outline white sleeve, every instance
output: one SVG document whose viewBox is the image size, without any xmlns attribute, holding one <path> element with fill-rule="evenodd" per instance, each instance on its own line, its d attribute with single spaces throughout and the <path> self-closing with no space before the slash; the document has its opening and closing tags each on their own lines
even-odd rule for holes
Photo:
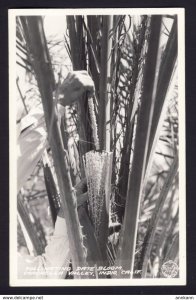
<svg viewBox="0 0 196 300">
<path fill-rule="evenodd" d="M 44 117 L 42 108 L 39 106 L 31 111 L 31 112 L 22 119 L 18 127 L 17 152 L 17 193 L 19 191 L 34 170 L 44 151 L 46 147 L 47 143 L 47 135 L 45 125 Z"/>
<path fill-rule="evenodd" d="M 35 108 L 21 120 L 20 124 L 18 124 L 17 129 L 17 158 L 18 156 L 17 165 L 17 193 L 19 191 L 34 170 L 37 164 L 41 158 L 44 151 L 47 145 L 47 135 L 45 123 L 43 110 L 41 104 Z M 64 112 L 64 107 L 58 104 L 58 113 L 59 121 Z"/>
<path fill-rule="evenodd" d="M 53 278 L 63 279 L 69 269 L 70 255 L 69 244 L 66 225 L 64 218 L 57 217 L 57 220 L 55 226 L 55 230 L 52 238 L 48 245 L 45 249 L 45 253 L 41 256 L 33 257 L 29 255 L 18 255 L 18 279 L 36 279 Z"/>
</svg>

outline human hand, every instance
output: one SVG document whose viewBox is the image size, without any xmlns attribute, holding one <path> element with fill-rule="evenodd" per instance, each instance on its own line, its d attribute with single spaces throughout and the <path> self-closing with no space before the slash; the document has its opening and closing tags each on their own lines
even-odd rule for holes
<svg viewBox="0 0 196 300">
<path fill-rule="evenodd" d="M 93 95 L 95 90 L 94 85 L 94 83 L 92 79 L 89 75 L 87 71 L 83 70 L 79 71 L 77 71 L 69 72 L 67 76 L 63 82 L 60 86 L 57 91 L 58 97 L 58 102 L 62 105 L 64 106 L 73 104 L 76 101 L 80 99 L 84 92 L 88 92 L 90 97 L 91 96 Z"/>
<path fill-rule="evenodd" d="M 76 192 L 77 202 L 77 207 L 81 206 L 82 205 L 87 202 L 88 198 L 87 187 L 87 183 L 86 179 L 87 178 L 83 179 L 74 187 Z M 60 208 L 58 214 L 58 216 L 64 218 L 64 216 L 62 208 Z"/>
</svg>

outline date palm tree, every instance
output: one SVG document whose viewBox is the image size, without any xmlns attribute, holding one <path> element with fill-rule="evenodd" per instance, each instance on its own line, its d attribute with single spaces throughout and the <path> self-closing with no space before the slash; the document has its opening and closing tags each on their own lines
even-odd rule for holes
<svg viewBox="0 0 196 300">
<path fill-rule="evenodd" d="M 45 115 L 46 126 L 50 137 L 49 141 L 60 193 L 61 202 L 68 229 L 68 235 L 71 242 L 72 263 L 74 268 L 78 265 L 110 265 L 120 266 L 127 271 L 123 275 L 119 272 L 118 277 L 129 277 L 134 276 L 134 269 L 141 269 L 141 277 L 161 276 L 160 269 L 162 263 L 173 252 L 173 260 L 178 260 L 177 226 L 178 222 L 178 214 L 176 210 L 178 187 L 178 125 L 177 86 L 172 85 L 177 67 L 177 17 L 172 15 L 170 19 L 171 27 L 169 31 L 165 25 L 166 16 L 100 16 L 85 16 L 79 15 L 66 17 L 67 31 L 65 38 L 65 46 L 72 63 L 73 70 L 79 70 L 86 69 L 93 78 L 95 85 L 95 96 L 93 100 L 95 118 L 96 124 L 92 124 L 91 111 L 88 95 L 84 95 L 82 101 L 75 107 L 70 108 L 70 117 L 75 123 L 75 129 L 79 137 L 75 144 L 75 156 L 71 158 L 76 162 L 81 177 L 85 176 L 84 155 L 90 151 L 96 151 L 92 134 L 97 130 L 100 147 L 99 152 L 113 153 L 112 163 L 109 167 L 111 171 L 111 191 L 109 201 L 109 210 L 106 209 L 105 200 L 100 203 L 101 215 L 99 237 L 95 235 L 92 217 L 89 212 L 89 204 L 83 209 L 82 216 L 75 206 L 76 200 L 73 190 L 74 175 L 69 173 L 71 169 L 64 157 L 64 150 L 67 146 L 67 138 L 64 132 L 59 128 L 52 95 L 56 85 L 52 65 L 44 30 L 42 17 L 21 17 L 19 21 L 21 26 L 18 32 L 19 40 L 25 40 L 26 48 L 21 42 L 17 44 L 17 49 L 26 53 L 27 58 L 22 64 L 29 72 L 33 72 L 37 80 Z M 168 240 L 173 242 L 174 251 L 168 248 Z M 172 88 L 175 93 L 168 101 L 168 95 Z M 89 259 L 87 253 L 97 253 Z M 157 259 L 159 259 L 158 269 L 155 273 Z M 160 156 L 162 163 L 156 168 Z M 165 35 L 164 47 L 160 46 Z M 151 192 L 156 190 L 156 198 Z M 163 147 L 167 153 L 160 151 Z M 84 232 L 88 237 L 84 240 Z M 161 178 L 160 173 L 165 173 Z M 167 29 L 165 34 L 163 28 Z"/>
</svg>

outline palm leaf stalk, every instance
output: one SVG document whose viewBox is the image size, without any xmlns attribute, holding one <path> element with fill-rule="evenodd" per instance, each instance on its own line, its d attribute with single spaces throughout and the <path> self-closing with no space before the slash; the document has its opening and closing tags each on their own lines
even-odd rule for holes
<svg viewBox="0 0 196 300">
<path fill-rule="evenodd" d="M 53 220 L 53 225 L 55 225 L 57 214 L 60 208 L 60 199 L 59 194 L 56 187 L 51 169 L 48 162 L 47 161 L 43 167 L 45 184 L 48 198 L 50 207 L 52 222 Z"/>
<path fill-rule="evenodd" d="M 142 22 L 140 33 L 139 41 L 133 40 L 133 43 L 137 45 L 137 49 L 134 49 L 134 54 L 133 68 L 132 66 L 133 71 L 130 77 L 131 77 L 130 92 L 128 96 L 129 97 L 129 101 L 127 105 L 126 124 L 126 129 L 124 138 L 123 143 L 122 154 L 120 164 L 119 177 L 120 179 L 118 185 L 119 197 L 118 195 L 117 203 L 120 203 L 122 210 L 118 215 L 121 223 L 124 215 L 125 202 L 128 183 L 129 169 L 132 144 L 134 128 L 134 123 L 135 119 L 132 114 L 134 103 L 139 100 L 134 98 L 135 92 L 138 80 L 139 80 L 139 74 L 141 66 L 140 67 L 140 62 L 142 55 L 143 48 L 145 40 L 145 36 L 146 30 L 147 16 L 144 16 Z"/>
<path fill-rule="evenodd" d="M 110 189 L 111 171 L 112 153 L 103 151 L 89 151 L 84 157 L 84 162 L 87 180 L 88 191 L 89 199 L 89 212 L 94 225 L 95 230 L 95 234 L 102 254 L 104 265 L 108 265 L 107 258 L 107 253 L 108 231 L 109 211 Z M 97 130 L 96 118 L 94 110 L 93 100 L 92 97 L 89 101 L 89 105 L 91 121 L 93 133 L 94 142 L 96 146 L 96 150 L 99 150 L 99 141 L 98 137 Z"/>
<path fill-rule="evenodd" d="M 67 227 L 68 236 L 70 245 L 70 252 L 74 269 L 78 266 L 86 266 L 86 250 L 83 244 L 83 236 L 79 221 L 77 210 L 77 204 L 75 191 L 72 186 L 69 169 L 65 156 L 62 139 L 59 126 L 57 112 L 52 95 L 54 86 L 52 85 L 51 76 L 50 59 L 48 52 L 43 26 L 42 18 L 40 17 L 30 16 L 32 17 L 22 17 L 23 21 L 26 40 L 33 58 L 33 64 L 42 100 L 47 131 L 51 130 L 51 134 L 49 136 L 49 141 L 52 152 L 60 193 L 61 204 Z M 53 124 L 51 126 L 51 120 L 53 120 Z"/>
<path fill-rule="evenodd" d="M 80 223 L 83 229 L 83 233 L 85 237 L 84 240 L 84 246 L 86 247 L 87 251 L 87 261 L 88 265 L 94 267 L 96 263 L 98 265 L 103 265 L 101 264 L 102 258 L 101 253 L 96 239 L 94 233 L 94 229 L 92 224 L 87 213 L 87 207 L 86 203 L 82 205 L 79 205 L 78 210 L 78 212 Z M 67 117 L 64 117 L 61 123 L 61 126 L 63 141 L 65 149 L 69 154 L 68 146 L 69 134 L 67 121 Z M 75 159 L 69 155 L 68 159 L 70 160 L 70 173 L 71 174 L 72 182 L 78 182 L 76 177 L 75 175 L 79 171 L 74 169 L 71 165 L 72 165 L 72 161 L 71 160 Z M 75 158 L 78 157 L 78 151 L 76 147 L 75 146 L 74 151 Z M 78 166 L 77 165 L 77 169 L 80 167 Z M 67 115 L 65 112 L 65 116 Z M 86 190 L 85 188 L 84 193 Z"/>
<path fill-rule="evenodd" d="M 21 193 L 19 193 L 17 199 L 17 209 L 20 216 L 25 227 L 29 237 L 32 243 L 35 253 L 35 255 L 40 255 L 44 252 L 46 244 L 46 242 L 45 237 L 43 233 L 43 230 L 40 226 L 39 230 L 39 234 L 40 234 L 42 238 L 40 239 L 39 235 L 38 237 L 38 231 L 35 229 L 39 229 L 35 227 L 36 224 L 34 216 L 29 212 L 28 208 L 24 205 L 24 201 L 23 197 Z M 31 214 L 31 218 L 30 216 Z"/>
<path fill-rule="evenodd" d="M 110 98 L 109 88 L 110 84 L 108 81 L 111 76 L 111 69 L 110 71 L 111 63 L 111 56 L 112 40 L 109 36 L 110 32 L 112 28 L 112 16 L 103 16 L 103 23 L 101 43 L 101 58 L 100 71 L 99 94 L 99 103 L 98 110 L 99 112 L 98 127 L 100 146 L 100 150 L 106 150 L 109 154 L 110 150 L 111 132 L 110 123 L 111 119 Z M 101 251 L 103 256 L 104 264 L 108 265 L 107 258 L 107 246 L 106 248 L 108 238 L 108 234 L 109 214 L 108 210 L 105 206 L 110 207 L 105 203 L 102 208 L 102 211 L 100 224 L 99 243 Z M 105 198 L 104 202 L 110 200 Z M 105 197 L 109 197 L 107 194 Z M 110 164 L 108 167 L 111 168 Z M 110 185 L 110 183 L 107 184 Z"/>
<path fill-rule="evenodd" d="M 158 222 L 159 222 L 163 207 L 167 198 L 168 193 L 171 188 L 174 179 L 177 174 L 178 168 L 178 156 L 176 156 L 171 166 L 166 179 L 162 188 L 158 199 L 152 216 L 150 222 L 148 226 L 147 232 L 144 239 L 143 246 L 141 254 L 140 263 L 138 268 L 143 270 L 142 271 L 142 278 L 145 278 L 147 274 L 147 269 L 151 251 L 153 243 L 154 236 L 157 228 Z"/>
<path fill-rule="evenodd" d="M 24 106 L 24 108 L 27 115 L 28 111 L 25 101 L 25 97 L 23 97 L 19 84 L 19 77 L 17 77 L 16 82 L 17 87 L 20 95 L 20 97 Z"/>
<path fill-rule="evenodd" d="M 98 37 L 100 35 L 99 33 L 100 31 L 98 21 L 100 17 L 101 16 L 87 16 L 87 25 L 84 21 L 84 28 L 87 33 L 87 42 L 88 56 L 89 62 L 88 67 L 93 80 L 95 85 L 95 90 L 96 96 L 99 100 L 99 91 L 100 71 L 100 62 L 101 58 L 100 55 L 101 51 L 100 40 Z"/>
<path fill-rule="evenodd" d="M 165 241 L 164 254 L 162 258 L 162 262 L 164 263 L 167 259 L 167 254 L 170 248 L 173 238 L 173 237 L 175 234 L 176 227 L 178 223 L 179 217 L 179 207 L 175 215 L 171 220 L 169 226 L 169 227 L 166 238 L 165 237 Z M 179 251 L 179 248 L 178 249 Z"/>
<path fill-rule="evenodd" d="M 83 233 L 85 237 L 84 240 L 84 246 L 86 247 L 87 251 L 87 260 L 88 266 L 94 267 L 96 264 L 96 266 L 103 265 L 103 263 L 102 254 L 96 238 L 94 232 L 94 228 L 91 221 L 88 216 L 86 207 L 85 205 L 81 205 L 78 209 L 78 213 L 80 221 L 80 223 L 83 228 Z"/>
<path fill-rule="evenodd" d="M 158 268 L 156 268 L 156 270 L 153 275 L 154 277 L 158 277 L 160 272 L 160 267 L 162 266 L 162 262 L 164 258 L 164 257 L 163 253 L 166 245 L 168 233 L 168 228 L 170 228 L 170 226 L 172 215 L 172 210 L 174 199 L 175 194 L 176 192 L 175 183 L 176 181 L 174 179 L 173 186 L 173 187 L 168 205 L 168 206 L 165 212 L 163 212 L 167 215 L 165 217 L 163 213 L 162 216 L 162 218 L 160 217 L 161 218 L 160 223 L 162 223 L 162 227 L 163 227 L 159 235 L 157 232 L 158 237 L 158 241 L 159 242 L 155 243 L 156 247 L 156 252 L 154 261 L 159 261 L 155 263 L 158 264 Z"/>
<path fill-rule="evenodd" d="M 179 245 L 179 233 L 178 234 L 177 232 L 173 238 L 172 243 L 171 243 L 167 253 L 166 254 L 164 262 L 166 262 L 170 260 L 175 261 L 175 262 L 178 261 Z"/>
<path fill-rule="evenodd" d="M 165 100 L 167 93 L 172 77 L 177 57 L 177 17 L 175 17 L 171 31 L 168 40 L 164 53 L 160 67 L 157 89 L 156 100 L 155 104 L 153 117 L 151 129 L 149 145 L 147 157 L 147 164 L 145 173 L 146 181 L 147 179 L 152 165 L 153 155 L 157 141 L 159 137 L 160 127 L 161 127 L 164 115 L 164 106 Z"/>
<path fill-rule="evenodd" d="M 100 69 L 98 56 L 97 55 L 96 46 L 95 35 L 93 39 L 93 34 L 91 34 L 91 32 L 95 32 L 94 29 L 92 29 L 95 22 L 92 22 L 92 16 L 88 16 L 87 18 L 88 22 L 88 27 L 85 22 L 85 21 L 83 22 L 84 28 L 87 33 L 87 39 L 88 47 L 90 48 L 89 55 L 89 64 L 91 67 L 91 71 L 93 67 L 94 69 L 92 73 L 97 75 L 100 74 Z M 95 84 L 100 80 L 94 80 Z M 91 29 L 88 28 L 89 25 Z M 92 54 L 92 58 L 91 56 Z M 96 78 L 98 78 L 97 76 Z"/>
<path fill-rule="evenodd" d="M 71 53 L 73 69 L 76 70 L 80 70 L 81 66 L 80 65 L 79 53 L 81 49 L 79 48 L 77 36 L 77 28 L 74 16 L 67 16 L 67 24 L 69 32 L 70 50 L 71 50 L 70 53 Z M 74 49 L 76 50 L 73 50 Z"/>
<path fill-rule="evenodd" d="M 111 29 L 112 23 L 112 17 L 110 16 L 103 16 L 103 23 L 101 43 L 101 60 L 100 73 L 99 96 L 99 117 L 98 128 L 100 144 L 100 149 L 103 150 L 110 151 L 110 98 L 108 98 L 107 87 L 108 78 L 110 77 L 110 68 L 111 56 L 109 60 L 109 55 L 111 52 L 111 36 L 109 39 L 109 34 Z"/>
<path fill-rule="evenodd" d="M 133 159 L 131 172 L 129 176 L 129 181 L 127 194 L 124 220 L 120 235 L 119 249 L 116 261 L 116 265 L 121 266 L 125 270 L 130 270 L 131 274 L 124 276 L 129 277 L 133 275 L 134 259 L 135 253 L 138 219 L 143 178 L 146 164 L 146 159 L 153 112 L 155 99 L 154 92 L 156 89 L 156 71 L 159 42 L 162 16 L 152 16 L 150 24 L 150 35 L 146 60 L 144 71 L 143 87 L 141 103 L 137 124 L 135 143 Z"/>
<path fill-rule="evenodd" d="M 21 248 L 21 247 L 25 247 L 27 250 L 28 254 L 30 254 L 31 256 L 32 252 L 30 248 L 29 250 L 30 246 L 29 248 L 29 243 L 26 236 L 24 227 L 22 223 L 21 217 L 20 217 L 18 213 L 17 228 L 17 241 L 19 252 Z"/>
<path fill-rule="evenodd" d="M 17 48 L 16 54 L 19 58 L 19 62 L 17 59 L 16 63 L 22 67 L 28 72 L 31 73 L 32 71 L 32 65 L 28 56 L 26 45 L 25 46 L 24 41 L 25 41 L 24 36 L 22 24 L 20 18 L 17 17 L 16 20 L 16 38 L 17 36 L 16 43 L 16 50 Z"/>
<path fill-rule="evenodd" d="M 71 58 L 73 67 L 73 70 L 86 70 L 86 65 L 84 41 L 82 26 L 82 16 L 78 16 L 77 19 L 73 16 L 67 16 L 67 23 L 69 34 L 69 38 L 71 54 Z M 87 119 L 88 121 L 86 110 L 87 112 L 87 95 L 83 95 L 79 101 L 77 108 L 78 118 L 79 122 L 78 126 L 79 136 L 80 137 L 79 142 L 79 146 L 80 152 L 79 150 L 80 158 L 80 164 L 81 174 L 83 178 L 85 174 L 83 164 L 82 157 L 88 150 L 87 138 L 86 133 L 88 130 L 88 126 Z M 80 27 L 79 25 L 78 23 L 80 23 Z"/>
</svg>

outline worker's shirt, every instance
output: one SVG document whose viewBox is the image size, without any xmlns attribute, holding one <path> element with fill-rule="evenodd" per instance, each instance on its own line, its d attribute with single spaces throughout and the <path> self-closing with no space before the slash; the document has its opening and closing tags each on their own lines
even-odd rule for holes
<svg viewBox="0 0 196 300">
<path fill-rule="evenodd" d="M 28 279 L 31 278 L 65 278 L 65 275 L 69 266 L 70 255 L 69 250 L 69 244 L 65 220 L 63 218 L 57 217 L 54 233 L 43 254 L 39 256 L 35 257 L 28 255 L 24 255 L 18 254 L 18 278 Z M 42 107 L 40 106 L 32 110 L 29 114 L 25 116 L 17 126 L 17 151 L 18 155 L 17 166 L 17 186 L 18 192 L 32 173 L 41 157 L 47 145 L 47 135 Z"/>
<path fill-rule="evenodd" d="M 36 278 L 34 279 L 51 278 L 65 278 L 66 273 L 69 269 L 70 255 L 66 224 L 64 219 L 60 217 L 57 217 L 54 233 L 50 241 L 45 249 L 45 253 L 39 256 L 34 257 L 34 256 L 18 254 L 18 267 L 17 265 L 18 273 L 18 279 L 29 279 Z"/>
</svg>

